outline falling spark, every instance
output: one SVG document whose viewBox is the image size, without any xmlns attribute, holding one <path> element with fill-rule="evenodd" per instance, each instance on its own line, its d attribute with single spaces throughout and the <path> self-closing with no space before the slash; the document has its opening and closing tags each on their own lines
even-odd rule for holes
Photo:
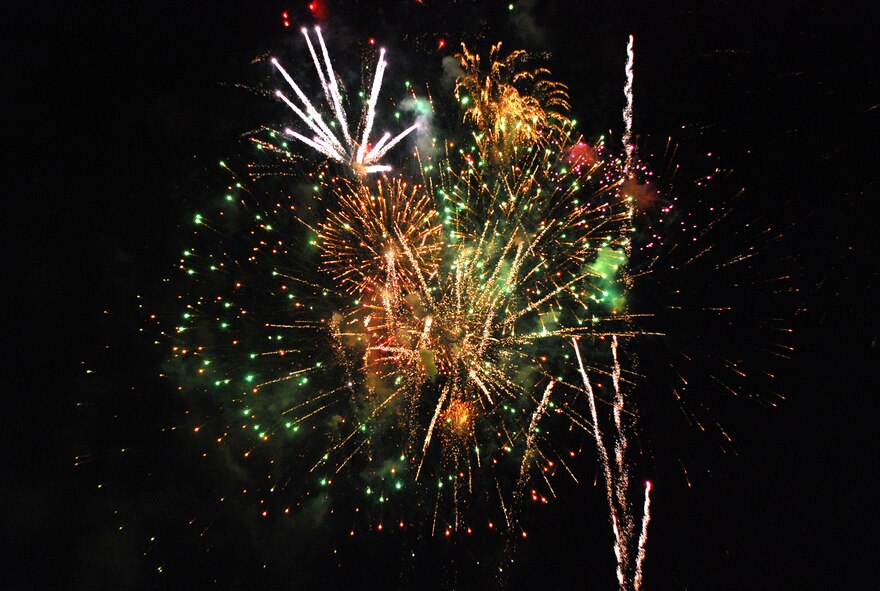
<svg viewBox="0 0 880 591">
<path fill-rule="evenodd" d="M 650 497 L 651 483 L 647 481 L 639 536 L 635 544 L 635 557 L 632 553 L 634 543 L 635 517 L 631 512 L 630 494 L 628 473 L 629 464 L 626 452 L 629 433 L 622 424 L 621 413 L 625 411 L 625 401 L 619 380 L 620 366 L 617 354 L 617 336 L 612 340 L 614 399 L 613 407 L 614 429 L 611 435 L 615 452 L 613 465 L 599 425 L 594 392 L 584 366 L 576 337 L 571 339 L 575 351 L 579 370 L 587 396 L 593 422 L 593 434 L 605 480 L 607 501 L 611 520 L 614 543 L 613 548 L 617 563 L 616 572 L 620 591 L 639 591 L 642 583 L 642 565 L 644 561 L 650 515 Z"/>
<path fill-rule="evenodd" d="M 642 516 L 641 530 L 638 543 L 637 558 L 635 567 L 634 588 L 638 591 L 641 587 L 643 575 L 642 572 L 642 567 L 645 557 L 645 548 L 647 540 L 648 526 L 650 519 L 650 494 L 652 486 L 650 481 L 647 481 L 645 485 L 644 502 Z"/>
<path fill-rule="evenodd" d="M 531 458 L 534 442 L 537 426 L 546 408 L 550 393 L 554 386 L 555 382 L 551 380 L 545 389 L 541 400 L 539 404 L 532 415 L 527 434 L 525 449 L 521 466 L 519 480 L 519 486 L 522 487 L 525 481 L 527 465 Z"/>
</svg>

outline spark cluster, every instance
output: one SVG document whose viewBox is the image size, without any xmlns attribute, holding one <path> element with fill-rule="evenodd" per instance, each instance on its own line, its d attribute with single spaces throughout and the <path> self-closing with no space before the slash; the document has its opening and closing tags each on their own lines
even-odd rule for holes
<svg viewBox="0 0 880 591">
<path fill-rule="evenodd" d="M 538 145 L 546 138 L 548 129 L 561 130 L 570 122 L 567 114 L 570 107 L 566 86 L 550 78 L 550 72 L 545 68 L 528 69 L 529 54 L 522 50 L 516 50 L 504 56 L 500 42 L 491 47 L 488 57 L 488 68 L 484 68 L 480 54 L 472 53 L 464 43 L 458 57 L 461 74 L 456 81 L 454 92 L 464 110 L 464 119 L 473 125 L 475 138 L 482 147 L 492 146 L 486 155 L 498 158 L 509 156 L 511 151 L 526 145 Z"/>
</svg>

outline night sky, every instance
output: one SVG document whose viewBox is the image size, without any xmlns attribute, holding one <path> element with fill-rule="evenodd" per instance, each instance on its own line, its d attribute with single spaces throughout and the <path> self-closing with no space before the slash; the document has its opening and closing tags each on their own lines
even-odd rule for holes
<svg viewBox="0 0 880 591">
<path fill-rule="evenodd" d="M 251 59 L 268 51 L 294 56 L 286 39 L 317 19 L 305 2 L 106 2 L 20 3 L 4 9 L 4 188 L 5 351 L 3 431 L 7 438 L 2 492 L 4 565 L 0 587 L 14 589 L 291 588 L 469 589 L 499 585 L 492 570 L 501 555 L 499 536 L 447 541 L 410 534 L 368 534 L 351 541 L 336 521 L 262 522 L 246 498 L 220 510 L 215 500 L 229 478 L 227 465 L 201 460 L 203 445 L 188 427 L 187 402 L 161 374 L 169 349 L 147 314 L 174 312 L 174 268 L 193 216 L 224 185 L 216 161 L 244 153 L 241 135 L 276 114 L 264 98 L 244 89 L 265 74 Z M 747 301 L 743 314 L 770 307 L 794 328 L 792 360 L 778 360 L 776 389 L 787 397 L 776 409 L 745 398 L 710 407 L 734 438 L 732 446 L 656 425 L 645 427 L 645 446 L 654 446 L 648 471 L 656 485 L 646 567 L 646 589 L 859 589 L 876 579 L 875 498 L 878 302 L 877 283 L 880 98 L 876 9 L 846 4 L 822 8 L 795 2 L 723 2 L 609 3 L 519 0 L 510 11 L 507 2 L 380 2 L 334 0 L 319 3 L 321 23 L 346 48 L 331 49 L 339 62 L 373 36 L 392 53 L 389 78 L 440 79 L 442 59 L 466 40 L 485 46 L 497 40 L 544 55 L 555 77 L 569 85 L 573 111 L 588 136 L 619 135 L 626 37 L 636 35 L 635 130 L 643 159 L 660 169 L 667 137 L 682 147 L 675 161 L 698 170 L 709 151 L 731 173 L 717 199 L 724 201 L 745 187 L 741 219 L 762 219 L 785 229 L 781 252 L 797 293 L 780 302 Z M 602 492 L 588 481 L 565 487 L 559 500 L 529 517 L 529 540 L 516 545 L 514 570 L 501 582 L 509 589 L 612 589 L 614 561 Z M 281 12 L 289 12 L 292 27 L 284 29 Z"/>
</svg>

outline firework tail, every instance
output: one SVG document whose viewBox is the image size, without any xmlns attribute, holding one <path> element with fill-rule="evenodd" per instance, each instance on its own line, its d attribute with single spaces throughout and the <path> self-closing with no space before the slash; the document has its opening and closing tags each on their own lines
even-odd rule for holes
<svg viewBox="0 0 880 591">
<path fill-rule="evenodd" d="M 617 351 L 617 336 L 612 339 L 614 399 L 613 407 L 614 429 L 612 434 L 614 453 L 612 462 L 600 427 L 594 392 L 584 366 L 576 338 L 571 338 L 588 401 L 593 423 L 593 434 L 606 486 L 606 495 L 612 527 L 614 550 L 617 563 L 616 572 L 620 591 L 639 591 L 642 583 L 642 566 L 644 561 L 649 519 L 651 482 L 647 482 L 639 537 L 635 545 L 635 556 L 632 552 L 634 543 L 635 517 L 630 508 L 627 447 L 628 435 L 620 417 L 625 411 L 625 399 L 619 381 L 620 367 Z"/>
<path fill-rule="evenodd" d="M 626 81 L 624 91 L 626 99 L 626 104 L 623 111 L 623 117 L 625 125 L 624 133 L 622 139 L 626 159 L 625 162 L 625 172 L 628 176 L 632 168 L 634 147 L 632 143 L 633 101 L 634 56 L 634 37 L 630 35 L 628 41 L 627 52 L 626 75 Z"/>
</svg>

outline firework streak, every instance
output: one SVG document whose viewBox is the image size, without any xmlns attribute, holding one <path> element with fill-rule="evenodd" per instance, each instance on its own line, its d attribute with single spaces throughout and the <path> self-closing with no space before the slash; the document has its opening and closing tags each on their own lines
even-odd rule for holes
<svg viewBox="0 0 880 591">
<path fill-rule="evenodd" d="M 391 166 L 379 164 L 379 160 L 393 147 L 418 127 L 416 123 L 391 139 L 391 133 L 385 133 L 376 144 L 367 150 L 369 140 L 376 114 L 376 104 L 387 64 L 384 60 L 385 50 L 381 50 L 362 124 L 361 142 L 356 142 L 351 135 L 342 102 L 339 87 L 320 28 L 316 27 L 315 32 L 320 45 L 326 71 L 323 70 L 306 28 L 302 29 L 326 98 L 336 117 L 333 125 L 341 130 L 345 144 L 340 141 L 286 70 L 273 57 L 272 61 L 301 102 L 305 112 L 279 90 L 275 94 L 316 134 L 310 139 L 291 129 L 285 129 L 286 134 L 297 139 L 326 156 L 341 163 L 346 163 L 364 173 L 391 172 Z"/>
<path fill-rule="evenodd" d="M 515 514 L 525 498 L 542 504 L 555 495 L 554 478 L 576 478 L 572 463 L 585 437 L 594 438 L 606 484 L 621 588 L 639 588 L 648 522 L 649 483 L 639 531 L 627 497 L 632 408 L 625 408 L 624 382 L 617 354 L 618 338 L 639 335 L 626 308 L 623 268 L 628 261 L 633 209 L 622 187 L 634 170 L 631 145 L 632 47 L 630 40 L 625 158 L 610 155 L 602 140 L 586 143 L 567 114 L 567 90 L 542 68 L 528 69 L 529 56 L 518 50 L 506 56 L 494 45 L 486 66 L 463 45 L 454 93 L 462 112 L 460 127 L 448 140 L 433 139 L 431 153 L 409 146 L 394 168 L 382 162 L 418 125 L 370 144 L 386 63 L 381 50 L 359 124 L 350 127 L 345 100 L 320 31 L 316 29 L 320 57 L 307 31 L 303 31 L 332 118 L 321 113 L 277 60 L 272 61 L 299 102 L 277 93 L 312 137 L 290 129 L 259 131 L 250 140 L 267 163 L 251 163 L 242 177 L 223 164 L 232 178 L 222 202 L 208 214 L 196 216 L 196 245 L 185 251 L 179 266 L 193 288 L 180 297 L 186 309 L 175 333 L 174 357 L 185 388 L 211 407 L 200 428 L 242 463 L 242 472 L 267 484 L 253 487 L 265 514 L 307 497 L 328 498 L 331 488 L 356 489 L 370 528 L 431 518 L 430 531 L 447 535 L 503 525 L 524 536 Z M 608 403 L 614 414 L 613 453 L 608 453 L 599 424 L 598 401 Z M 284 140 L 289 136 L 304 150 L 297 155 Z M 615 396 L 603 401 L 597 387 Z"/>
<path fill-rule="evenodd" d="M 620 386 L 620 367 L 617 354 L 618 341 L 615 335 L 612 339 L 614 397 L 613 412 L 615 429 L 613 436 L 614 447 L 613 462 L 609 454 L 600 428 L 594 393 L 582 361 L 577 339 L 573 338 L 572 343 L 577 357 L 579 369 L 588 400 L 593 424 L 593 433 L 605 481 L 607 501 L 611 517 L 615 556 L 617 561 L 617 578 L 620 589 L 640 589 L 642 580 L 642 564 L 644 560 L 648 525 L 650 518 L 650 498 L 651 482 L 646 482 L 641 526 L 637 541 L 634 539 L 636 522 L 630 508 L 628 464 L 627 458 L 628 434 L 622 423 L 622 416 L 625 410 L 625 398 Z M 635 556 L 631 553 L 635 546 Z"/>
</svg>

